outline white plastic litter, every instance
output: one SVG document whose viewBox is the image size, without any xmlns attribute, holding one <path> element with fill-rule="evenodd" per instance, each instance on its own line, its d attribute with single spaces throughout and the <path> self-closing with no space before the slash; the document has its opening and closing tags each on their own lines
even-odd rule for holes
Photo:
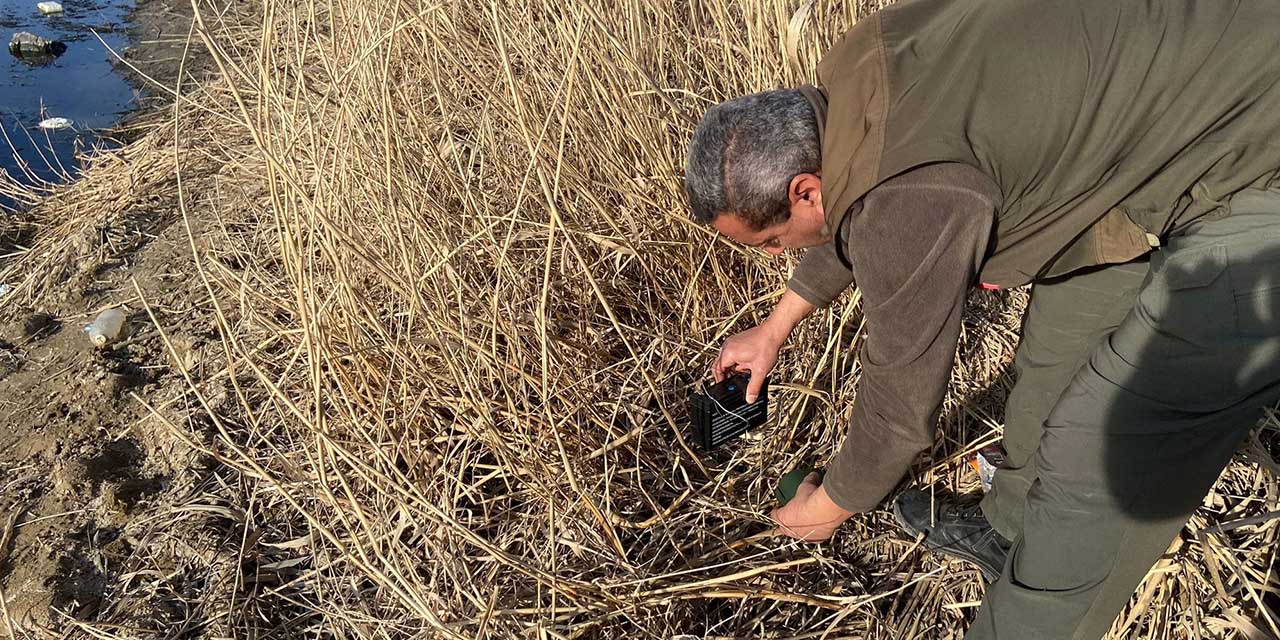
<svg viewBox="0 0 1280 640">
<path fill-rule="evenodd" d="M 43 1 L 37 3 L 37 7 L 40 12 L 45 15 L 63 13 L 63 7 L 60 3 L 52 1 Z"/>
<path fill-rule="evenodd" d="M 101 347 L 118 338 L 124 325 L 125 315 L 119 309 L 111 308 L 101 312 L 90 325 L 86 326 L 85 331 L 94 347 Z"/>
<path fill-rule="evenodd" d="M 976 457 L 977 469 L 981 486 L 984 493 L 990 491 L 994 477 L 995 465 L 981 452 L 977 452 Z"/>
<path fill-rule="evenodd" d="M 39 124 L 39 127 L 43 129 L 59 129 L 68 128 L 73 125 L 73 121 L 63 117 L 53 117 L 42 120 Z"/>
<path fill-rule="evenodd" d="M 4 284 L 0 284 L 0 297 L 7 295 L 12 289 L 12 285 L 6 283 Z"/>
</svg>

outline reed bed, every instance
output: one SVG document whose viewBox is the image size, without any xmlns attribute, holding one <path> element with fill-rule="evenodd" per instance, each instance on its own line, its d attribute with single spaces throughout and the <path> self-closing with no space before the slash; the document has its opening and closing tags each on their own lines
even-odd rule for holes
<svg viewBox="0 0 1280 640">
<path fill-rule="evenodd" d="M 222 350 L 217 373 L 189 369 L 175 349 L 172 366 L 185 380 L 187 412 L 155 406 L 156 425 L 237 474 L 226 519 L 255 525 L 253 538 L 227 550 L 242 561 L 206 564 L 220 586 L 186 605 L 200 612 L 202 637 L 467 638 L 491 637 L 960 638 L 984 591 L 976 569 L 927 555 L 881 512 L 856 517 L 827 545 L 804 544 L 768 535 L 773 483 L 798 464 L 822 464 L 840 443 L 854 395 L 862 327 L 856 291 L 800 327 L 775 372 L 771 423 L 721 451 L 702 453 L 688 439 L 684 403 L 725 337 L 760 320 L 780 293 L 795 256 L 779 260 L 738 247 L 689 221 L 681 191 L 684 145 L 704 108 L 732 95 L 809 81 L 821 51 L 875 4 L 817 2 L 523 2 L 363 3 L 265 0 L 248 37 L 211 6 L 200 5 L 192 39 L 209 50 L 223 74 L 221 85 L 185 89 L 152 135 L 121 151 L 124 161 L 95 168 L 60 208 L 47 204 L 41 219 L 83 220 L 85 197 L 120 187 L 124 175 L 167 176 L 132 188 L 171 191 L 185 224 L 216 218 L 218 232 L 192 233 L 192 276 L 201 283 Z M 1254 638 L 1277 634 L 1276 605 L 1276 420 L 1260 429 L 1117 621 L 1114 638 Z M 1024 292 L 975 292 L 934 451 L 915 468 L 911 482 L 963 494 L 979 490 L 966 457 L 999 435 Z M 66 233 L 47 222 L 9 272 L 27 274 L 19 293 L 34 299 Z M 99 637 L 130 637 L 123 605 L 74 628 Z M 124 600 L 150 585 L 141 572 L 112 596 Z"/>
</svg>

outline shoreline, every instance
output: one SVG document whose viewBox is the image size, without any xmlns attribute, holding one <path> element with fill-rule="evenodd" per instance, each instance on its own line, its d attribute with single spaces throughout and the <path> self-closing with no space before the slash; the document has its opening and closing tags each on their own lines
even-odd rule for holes
<svg viewBox="0 0 1280 640">
<path fill-rule="evenodd" d="M 124 61 L 114 60 L 113 66 L 137 92 L 135 105 L 105 132 L 126 144 L 145 134 L 145 128 L 137 130 L 136 124 L 157 109 L 171 106 L 173 99 L 172 93 L 155 87 L 153 81 L 172 88 L 176 83 L 180 69 L 184 76 L 183 85 L 190 86 L 207 81 L 216 75 L 216 67 L 199 38 L 192 33 L 190 47 L 186 44 L 194 16 L 191 4 L 181 0 L 137 0 L 128 14 L 126 32 L 130 44 L 120 54 Z"/>
<path fill-rule="evenodd" d="M 181 68 L 192 93 L 214 67 L 202 42 L 193 42 L 184 64 L 182 57 L 194 11 L 185 0 L 137 0 L 121 26 L 129 41 L 111 65 L 134 90 L 134 100 L 108 126 L 93 130 L 105 149 L 90 156 L 74 179 L 37 195 L 32 204 L 0 220 L 0 283 L 9 286 L 0 298 L 0 399 L 0 482 L 6 486 L 4 501 L 21 518 L 7 548 L 0 550 L 0 596 L 7 606 L 3 616 L 21 638 L 54 637 L 65 616 L 91 622 L 109 608 L 123 606 L 116 579 L 127 571 L 135 550 L 159 548 L 147 538 L 144 521 L 189 498 L 202 475 L 194 471 L 208 463 L 149 425 L 144 403 L 159 404 L 184 391 L 159 337 L 145 332 L 148 318 L 131 292 L 135 281 L 164 308 L 200 306 L 184 227 L 172 224 L 180 217 L 167 161 L 173 150 L 148 138 L 165 139 L 163 110 L 174 103 L 172 95 L 152 83 L 174 86 Z M 80 328 L 106 307 L 125 309 L 130 338 L 108 349 L 92 349 Z M 211 337 L 206 314 L 194 312 L 169 316 L 160 311 L 167 330 L 180 333 L 188 344 L 202 344 Z M 129 622 L 147 627 L 178 601 L 159 597 L 142 603 Z M 207 554 L 217 554 L 215 545 L 195 543 L 202 530 L 194 523 L 180 534 Z M 212 171 L 212 165 L 195 160 L 192 178 Z M 190 562 L 191 558 L 175 550 L 176 562 Z M 0 622 L 0 638 L 7 637 L 5 624 Z"/>
</svg>

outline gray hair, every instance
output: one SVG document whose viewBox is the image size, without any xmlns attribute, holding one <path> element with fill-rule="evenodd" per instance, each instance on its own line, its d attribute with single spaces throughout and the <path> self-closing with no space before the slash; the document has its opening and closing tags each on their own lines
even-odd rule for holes
<svg viewBox="0 0 1280 640">
<path fill-rule="evenodd" d="M 800 90 L 786 89 L 762 92 L 729 100 L 709 108 L 693 135 L 688 152 L 685 186 L 694 218 L 703 223 L 710 223 L 720 214 L 735 213 L 756 231 L 788 220 L 790 213 L 789 189 L 792 178 L 801 173 L 818 173 L 821 165 L 820 145 L 815 112 Z"/>
</svg>

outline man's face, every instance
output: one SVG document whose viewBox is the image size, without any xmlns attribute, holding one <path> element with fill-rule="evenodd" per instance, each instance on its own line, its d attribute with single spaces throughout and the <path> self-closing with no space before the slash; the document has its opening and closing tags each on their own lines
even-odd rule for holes
<svg viewBox="0 0 1280 640">
<path fill-rule="evenodd" d="M 790 215 L 787 221 L 757 231 L 753 229 L 739 216 L 733 213 L 724 213 L 716 217 L 712 224 L 718 231 L 741 244 L 757 248 L 775 256 L 788 249 L 804 248 L 822 244 L 830 240 L 830 235 L 823 232 L 825 221 L 821 198 L 821 178 L 813 174 L 801 174 L 792 179 L 789 191 L 790 203 Z"/>
</svg>

